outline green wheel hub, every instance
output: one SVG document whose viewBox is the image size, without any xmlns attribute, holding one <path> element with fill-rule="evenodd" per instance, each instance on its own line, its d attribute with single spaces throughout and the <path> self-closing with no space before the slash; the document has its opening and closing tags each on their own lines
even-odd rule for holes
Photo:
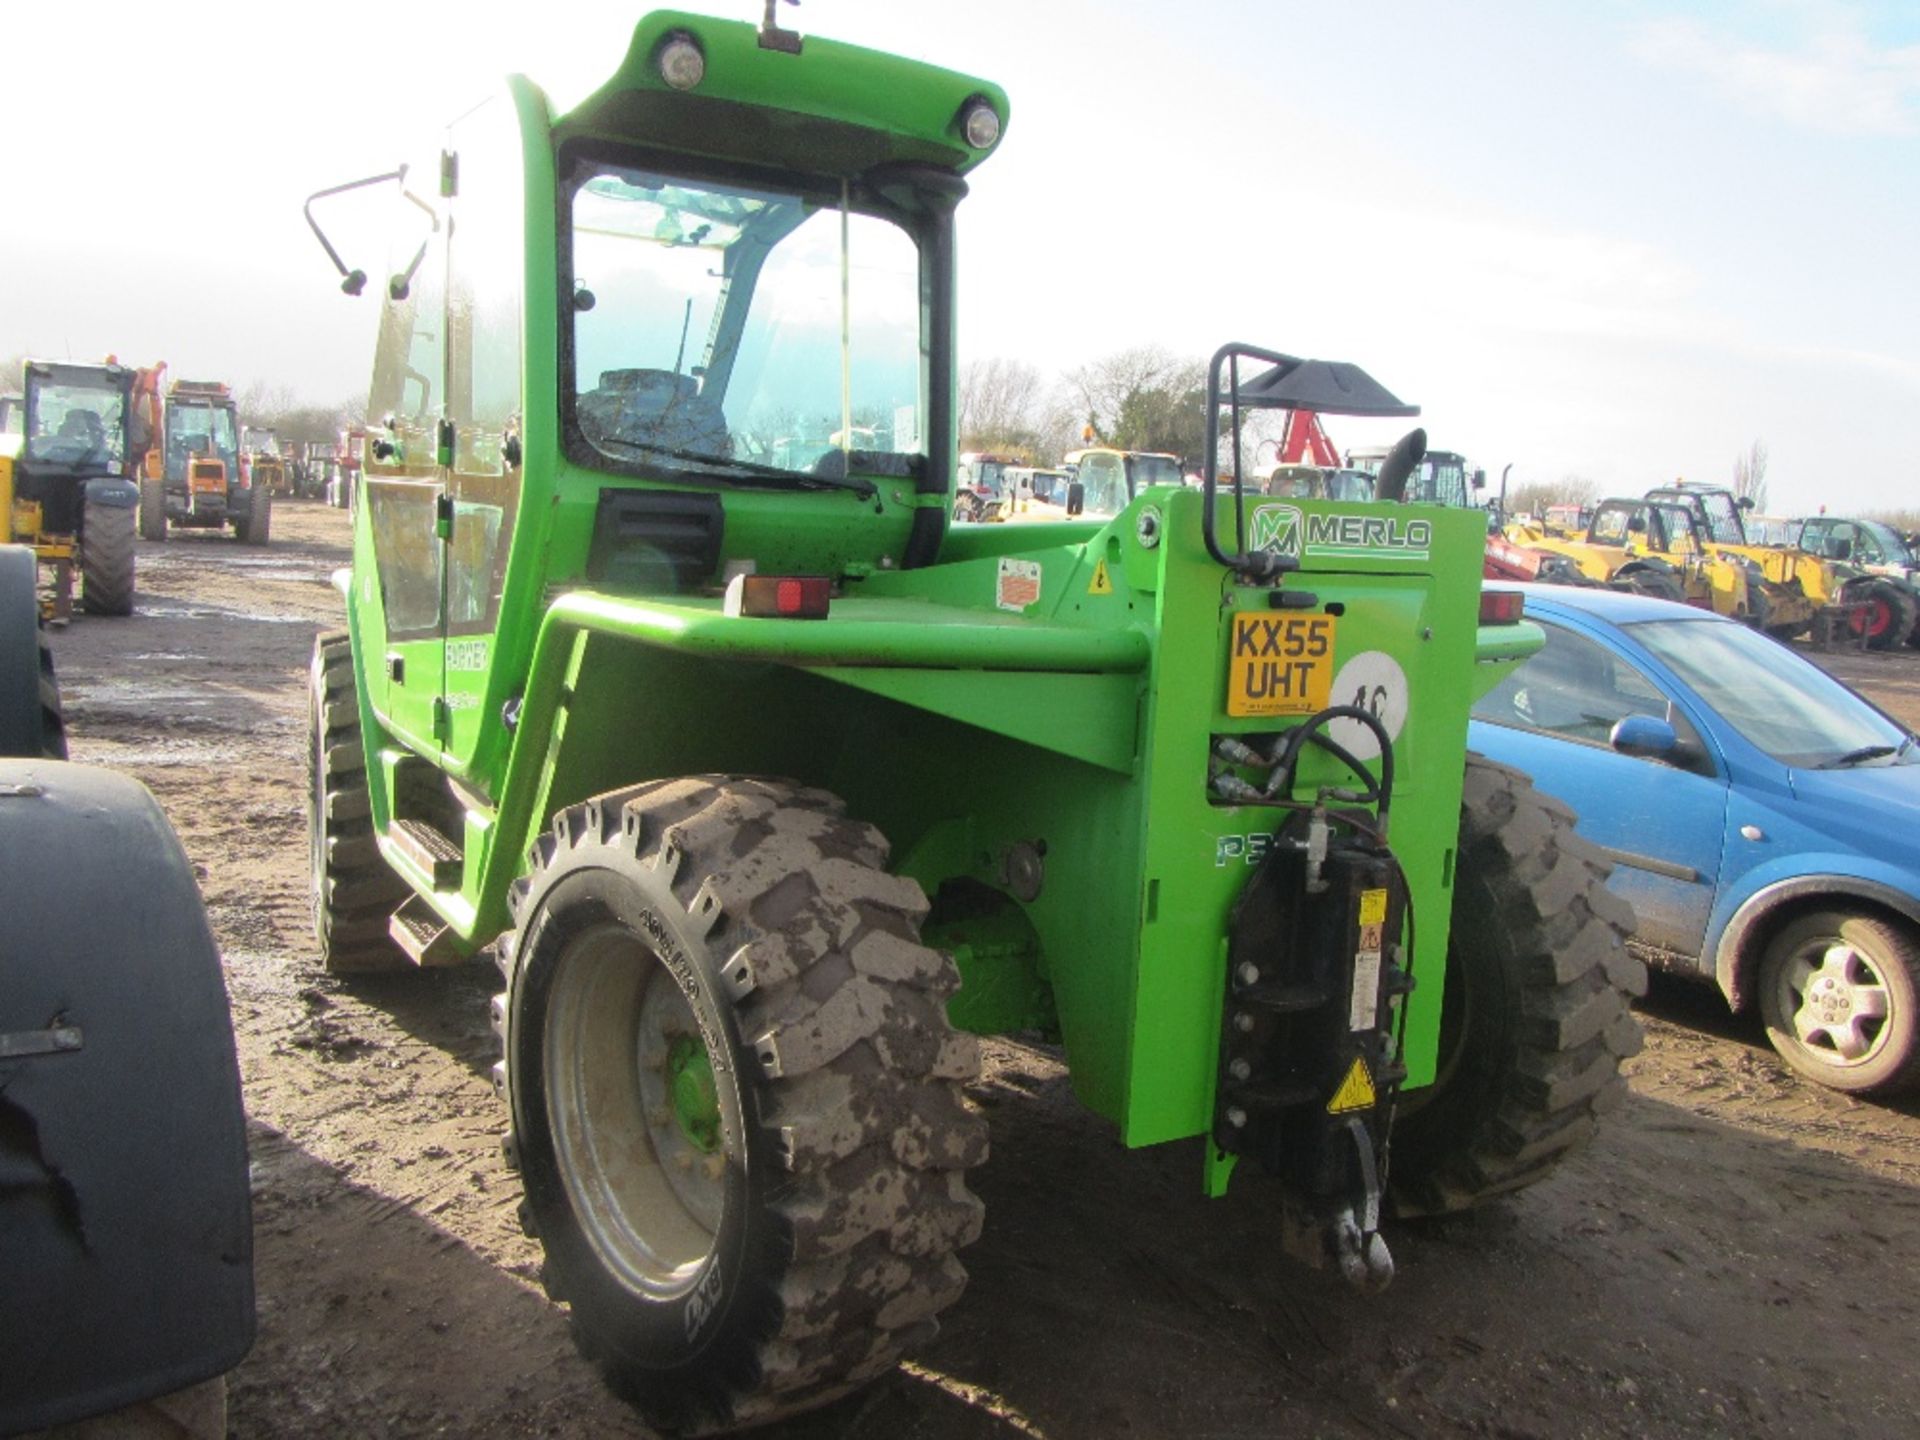
<svg viewBox="0 0 1920 1440">
<path fill-rule="evenodd" d="M 684 1034 L 673 1039 L 667 1058 L 667 1071 L 673 1118 L 684 1138 L 702 1153 L 711 1155 L 721 1147 L 721 1115 L 712 1066 L 705 1047 L 696 1035 Z"/>
</svg>

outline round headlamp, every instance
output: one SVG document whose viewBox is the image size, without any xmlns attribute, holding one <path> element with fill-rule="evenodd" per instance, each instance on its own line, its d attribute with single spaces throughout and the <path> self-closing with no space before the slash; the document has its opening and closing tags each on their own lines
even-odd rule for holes
<svg viewBox="0 0 1920 1440">
<path fill-rule="evenodd" d="M 1000 118 L 991 105 L 983 100 L 970 101 L 963 111 L 961 127 L 965 139 L 969 145 L 978 150 L 987 150 L 997 141 L 1000 131 Z"/>
<path fill-rule="evenodd" d="M 705 64 L 704 55 L 696 41 L 687 34 L 677 33 L 668 37 L 658 50 L 657 63 L 662 80 L 671 88 L 681 91 L 689 91 L 697 87 L 704 78 Z"/>
</svg>

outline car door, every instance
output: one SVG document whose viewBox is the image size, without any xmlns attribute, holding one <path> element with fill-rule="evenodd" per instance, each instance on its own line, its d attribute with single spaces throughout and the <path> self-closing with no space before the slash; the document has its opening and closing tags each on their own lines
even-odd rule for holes
<svg viewBox="0 0 1920 1440">
<path fill-rule="evenodd" d="M 1637 916 L 1635 947 L 1651 963 L 1682 970 L 1697 969 L 1721 867 L 1728 807 L 1727 772 L 1714 744 L 1690 715 L 1686 703 L 1611 646 L 1567 623 L 1547 619 L 1530 607 L 1528 618 L 1542 624 L 1546 646 L 1474 707 L 1474 747 L 1531 775 L 1537 787 L 1567 802 L 1577 813 L 1579 833 L 1603 848 L 1616 865 L 1609 887 L 1632 904 Z M 1650 715 L 1672 723 L 1689 758 L 1685 764 L 1619 753 L 1609 742 L 1614 725 L 1630 715 Z"/>
</svg>

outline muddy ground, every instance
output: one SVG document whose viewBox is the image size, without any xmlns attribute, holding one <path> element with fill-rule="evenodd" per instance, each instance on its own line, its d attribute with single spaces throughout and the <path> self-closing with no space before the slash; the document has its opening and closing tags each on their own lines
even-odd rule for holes
<svg viewBox="0 0 1920 1440">
<path fill-rule="evenodd" d="M 927 1354 L 856 1400 L 766 1435 L 880 1437 L 1490 1437 L 1909 1436 L 1919 1431 L 1920 1303 L 1911 1275 L 1920 1229 L 1920 1106 L 1860 1104 L 1798 1082 L 1771 1056 L 1754 1023 L 1725 1016 L 1713 995 L 1659 986 L 1644 1009 L 1649 1044 L 1631 1065 L 1632 1095 L 1600 1141 L 1547 1184 L 1476 1216 L 1391 1231 L 1400 1278 L 1371 1299 L 1282 1260 L 1257 1182 L 1216 1203 L 1201 1198 L 1195 1145 L 1132 1153 L 1071 1101 L 1061 1070 L 1046 1053 L 995 1043 L 975 1097 L 992 1117 L 994 1156 L 975 1181 L 988 1206 L 986 1235 L 965 1254 L 972 1284 Z M 292 501 L 276 508 L 274 544 L 262 552 L 207 534 L 140 546 L 140 611 L 130 620 L 78 620 L 55 639 L 78 758 L 128 770 L 153 789 L 184 836 L 225 954 L 253 1134 L 259 1342 L 231 1379 L 231 1430 L 238 1437 L 640 1435 L 643 1427 L 571 1350 L 565 1314 L 538 1290 L 536 1248 L 516 1227 L 517 1182 L 498 1156 L 502 1117 L 490 1088 L 489 965 L 346 986 L 320 973 L 309 929 L 303 806 L 305 675 L 312 635 L 341 616 L 327 573 L 347 560 L 345 516 Z M 1844 656 L 1828 663 L 1920 726 L 1920 654 Z"/>
</svg>

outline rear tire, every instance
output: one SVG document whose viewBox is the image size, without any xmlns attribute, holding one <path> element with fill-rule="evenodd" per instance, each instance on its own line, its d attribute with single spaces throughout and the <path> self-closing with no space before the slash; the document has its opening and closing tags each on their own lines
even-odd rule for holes
<svg viewBox="0 0 1920 1440">
<path fill-rule="evenodd" d="M 236 532 L 236 538 L 247 545 L 262 546 L 269 544 L 273 491 L 266 487 L 257 487 L 253 490 L 251 507 L 244 523 Z"/>
<path fill-rule="evenodd" d="M 527 1221 L 544 1246 L 547 1291 L 571 1306 L 577 1343 L 656 1429 L 695 1433 L 760 1423 L 821 1405 L 890 1370 L 905 1351 L 929 1338 L 966 1279 L 954 1252 L 978 1236 L 983 1208 L 965 1185 L 965 1170 L 986 1157 L 987 1129 L 960 1089 L 979 1070 L 978 1042 L 951 1029 L 943 1005 L 959 982 L 950 957 L 918 942 L 926 900 L 916 884 L 884 873 L 887 845 L 873 828 L 846 817 L 836 797 L 781 781 L 700 777 L 643 784 L 561 811 L 510 897 L 516 929 L 498 945 L 509 988 L 494 1004 L 505 1056 L 496 1078 L 513 1114 L 512 1151 L 524 1175 Z"/>
<path fill-rule="evenodd" d="M 1610 867 L 1594 846 L 1574 834 L 1572 811 L 1541 792 L 1520 772 L 1471 754 L 1467 762 L 1436 1082 L 1403 1098 L 1391 1138 L 1389 1198 L 1401 1217 L 1456 1212 L 1537 1182 L 1592 1138 L 1600 1118 L 1624 1093 L 1621 1063 L 1640 1049 L 1641 1030 L 1628 1001 L 1646 990 L 1646 970 L 1623 949 L 1633 923 L 1631 908 L 1604 887 Z"/>
<path fill-rule="evenodd" d="M 63 705 L 55 673 L 53 656 L 47 635 L 43 629 L 38 636 L 39 668 L 38 686 L 41 716 L 41 738 L 40 753 L 45 758 L 65 760 L 69 757 Z"/>
<path fill-rule="evenodd" d="M 1842 910 L 1812 912 L 1789 923 L 1768 944 L 1757 974 L 1760 1010 L 1770 1043 L 1792 1069 L 1822 1085 L 1854 1095 L 1892 1096 L 1920 1085 L 1920 945 L 1910 931 L 1882 919 Z"/>
<path fill-rule="evenodd" d="M 112 616 L 129 616 L 134 609 L 136 512 L 133 506 L 118 506 L 90 501 L 84 503 L 81 540 L 81 602 L 85 613 Z"/>
<path fill-rule="evenodd" d="M 317 634 L 310 670 L 308 812 L 310 840 L 310 892 L 322 966 L 333 975 L 413 969 L 413 962 L 389 935 L 388 923 L 394 910 L 412 892 L 380 855 L 374 836 L 354 668 L 347 633 L 340 631 Z"/>
<path fill-rule="evenodd" d="M 139 516 L 139 533 L 142 539 L 155 542 L 165 542 L 168 534 L 165 500 L 165 481 L 159 478 L 148 477 L 141 480 L 140 487 Z"/>
</svg>

